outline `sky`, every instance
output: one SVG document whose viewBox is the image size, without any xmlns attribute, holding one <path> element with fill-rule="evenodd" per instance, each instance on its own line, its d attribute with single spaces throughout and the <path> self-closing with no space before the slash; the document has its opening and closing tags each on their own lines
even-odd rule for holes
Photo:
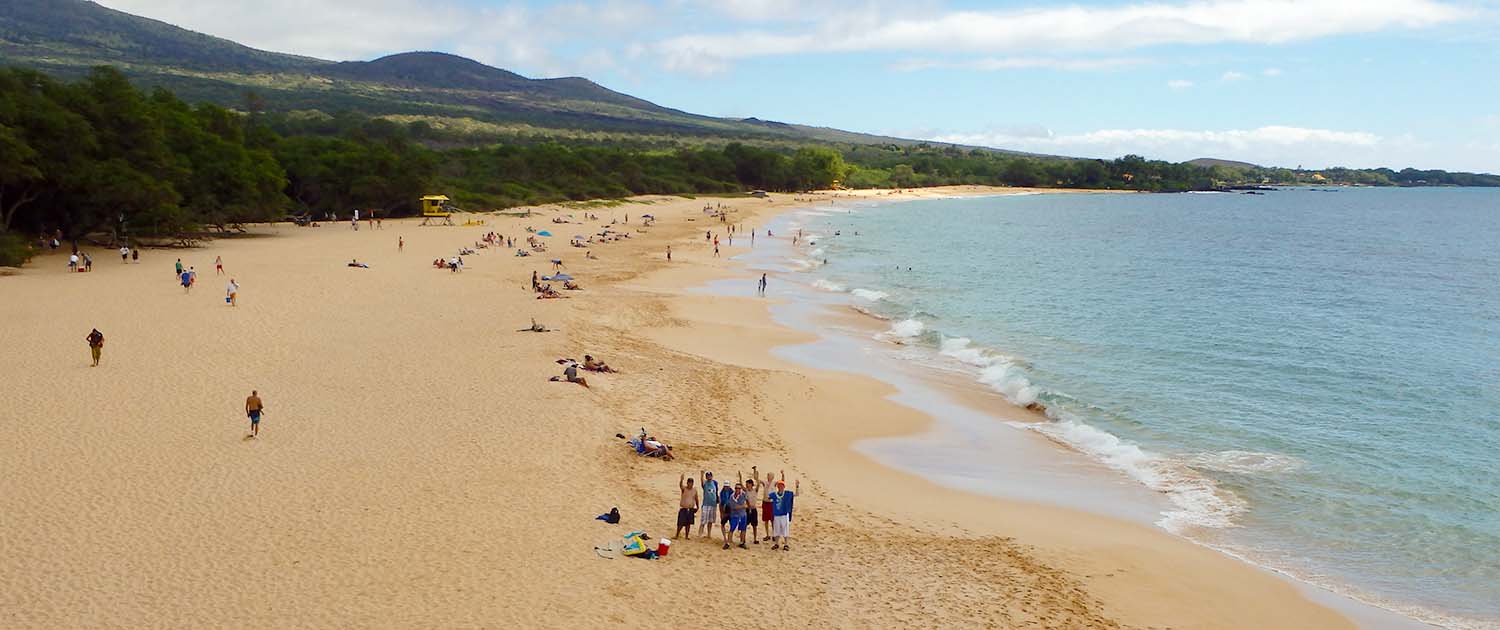
<svg viewBox="0 0 1500 630">
<path fill-rule="evenodd" d="M 1071 156 L 1112 158 L 1129 153 L 1176 161 L 1210 156 L 1286 167 L 1407 167 L 1500 172 L 1500 0 L 1080 0 L 1076 2 L 931 0 L 584 0 L 560 3 L 518 0 L 98 0 L 99 4 L 265 49 L 337 60 L 362 60 L 415 49 L 455 53 L 532 77 L 579 76 L 665 106 L 706 115 L 765 119 L 905 137 Z"/>
</svg>

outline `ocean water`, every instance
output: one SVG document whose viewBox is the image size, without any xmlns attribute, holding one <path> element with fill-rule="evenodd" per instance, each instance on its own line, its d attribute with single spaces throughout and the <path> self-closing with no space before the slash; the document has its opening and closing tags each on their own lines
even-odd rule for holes
<svg viewBox="0 0 1500 630">
<path fill-rule="evenodd" d="M 1455 628 L 1500 627 L 1500 333 L 1500 191 L 1476 189 L 1347 189 L 1330 192 L 1298 189 L 1258 195 L 1022 195 L 883 203 L 819 204 L 780 222 L 781 230 L 803 230 L 788 277 L 886 321 L 871 343 L 902 344 L 938 368 L 957 371 L 1019 404 L 1044 404 L 1052 421 L 1028 427 L 1168 499 L 1156 522 L 1163 527 L 1307 581 L 1428 622 Z"/>
</svg>

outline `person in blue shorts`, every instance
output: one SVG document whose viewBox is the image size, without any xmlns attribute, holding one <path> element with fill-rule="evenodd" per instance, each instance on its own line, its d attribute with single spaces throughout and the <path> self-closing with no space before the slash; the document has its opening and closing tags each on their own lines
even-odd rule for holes
<svg viewBox="0 0 1500 630">
<path fill-rule="evenodd" d="M 725 532 L 725 542 L 723 549 L 730 549 L 730 539 L 733 532 L 739 532 L 739 547 L 746 550 L 746 532 L 748 524 L 748 515 L 749 497 L 742 483 L 737 483 L 731 496 L 729 502 L 730 517 L 729 524 L 729 530 Z"/>
<path fill-rule="evenodd" d="M 263 403 L 256 390 L 252 390 L 252 394 L 246 399 L 245 407 L 246 413 L 250 421 L 250 433 L 248 437 L 254 438 L 258 436 L 258 425 L 264 408 Z"/>
</svg>

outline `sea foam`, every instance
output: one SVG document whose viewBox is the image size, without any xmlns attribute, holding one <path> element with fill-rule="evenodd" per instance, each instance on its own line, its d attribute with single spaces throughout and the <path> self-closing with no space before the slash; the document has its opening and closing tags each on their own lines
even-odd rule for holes
<svg viewBox="0 0 1500 630">
<path fill-rule="evenodd" d="M 854 296 L 864 300 L 872 302 L 881 300 L 889 296 L 886 292 L 857 288 L 849 292 Z"/>
<path fill-rule="evenodd" d="M 926 326 L 922 321 L 914 319 L 903 319 L 895 322 L 888 331 L 877 334 L 876 338 L 899 344 L 905 344 L 918 338 L 925 332 Z"/>
</svg>

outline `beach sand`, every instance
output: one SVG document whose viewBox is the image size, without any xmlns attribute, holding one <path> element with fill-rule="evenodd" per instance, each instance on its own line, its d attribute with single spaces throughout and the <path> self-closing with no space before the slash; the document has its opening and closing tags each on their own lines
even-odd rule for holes
<svg viewBox="0 0 1500 630">
<path fill-rule="evenodd" d="M 485 227 L 417 227 L 414 221 L 384 221 L 384 229 L 262 227 L 194 249 L 145 251 L 135 266 L 99 249 L 92 274 L 66 274 L 64 256 L 44 255 L 0 286 L 0 625 L 7 628 L 276 627 L 575 627 L 594 624 L 660 626 L 722 622 L 773 626 L 1336 628 L 1350 623 L 1271 574 L 1148 526 L 1075 511 L 963 493 L 879 465 L 849 447 L 857 439 L 920 432 L 931 419 L 887 400 L 888 388 L 872 379 L 785 364 L 769 349 L 805 338 L 770 321 L 764 300 L 701 295 L 686 290 L 739 271 L 728 258 L 749 243 L 742 237 L 717 260 L 703 239 L 705 203 L 726 203 L 747 229 L 799 203 L 778 194 L 771 200 L 651 197 L 612 207 L 538 210 L 534 217 L 482 216 Z M 802 481 L 791 551 L 721 549 L 717 541 L 675 540 L 665 560 L 604 559 L 592 550 L 638 528 L 658 539 L 673 533 L 678 475 L 709 469 L 726 481 L 754 466 Z M 480 250 L 457 275 L 430 265 L 491 230 L 522 240 L 526 225 L 553 231 L 552 251 L 521 259 L 502 249 Z M 625 241 L 593 246 L 597 261 L 566 245 L 567 235 L 597 233 L 601 222 L 554 226 L 550 217 L 589 212 L 607 221 L 652 212 L 660 221 Z M 528 278 L 558 256 L 586 288 L 562 300 L 533 300 Z M 588 376 L 592 389 L 546 380 L 562 372 L 557 357 L 602 357 L 622 373 Z M 674 463 L 636 457 L 617 437 L 644 428 L 675 446 Z M 267 408 L 259 439 L 248 440 L 242 401 L 258 389 Z M 167 276 L 176 257 L 197 267 L 201 281 L 188 295 Z M 101 367 L 91 368 L 84 336 L 95 326 L 107 335 Z M 223 288 L 232 275 L 241 286 L 237 307 L 224 305 Z M 592 520 L 613 505 L 625 516 L 620 526 Z M 545 334 L 515 332 L 533 319 L 561 330 Z M 922 194 L 976 194 L 993 191 L 951 188 Z M 223 256 L 228 276 L 213 276 L 214 256 Z M 345 267 L 351 257 L 370 264 L 369 270 Z"/>
</svg>

